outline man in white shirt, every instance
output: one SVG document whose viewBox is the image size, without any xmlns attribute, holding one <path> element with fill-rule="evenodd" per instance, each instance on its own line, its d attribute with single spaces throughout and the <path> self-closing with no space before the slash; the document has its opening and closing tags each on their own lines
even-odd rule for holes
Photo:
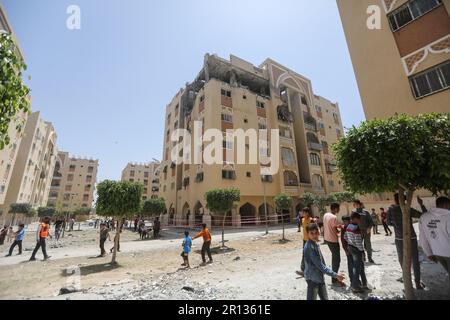
<svg viewBox="0 0 450 320">
<path fill-rule="evenodd" d="M 336 273 L 338 273 L 340 265 L 341 259 L 340 255 L 339 234 L 339 225 L 337 221 L 337 215 L 340 210 L 340 206 L 337 202 L 330 205 L 331 212 L 325 214 L 323 219 L 324 231 L 324 239 L 330 250 L 332 255 L 332 270 Z M 337 279 L 333 278 L 332 283 L 336 285 L 343 285 Z"/>
<path fill-rule="evenodd" d="M 444 268 L 450 276 L 450 199 L 446 197 L 439 197 L 436 202 L 436 207 L 429 212 L 422 215 L 420 219 L 420 244 L 423 250 L 429 259 L 435 262 L 439 262 Z M 450 282 L 449 284 L 449 298 L 450 296 Z"/>
</svg>

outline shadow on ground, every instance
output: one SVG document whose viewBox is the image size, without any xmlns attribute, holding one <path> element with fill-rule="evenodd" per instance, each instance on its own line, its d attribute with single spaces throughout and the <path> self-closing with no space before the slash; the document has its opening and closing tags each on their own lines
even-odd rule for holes
<svg viewBox="0 0 450 320">
<path fill-rule="evenodd" d="M 108 264 L 103 263 L 101 264 L 100 264 L 84 266 L 79 267 L 79 271 L 81 276 L 84 276 L 92 274 L 110 271 L 117 269 L 121 267 L 120 265 L 116 263 L 117 264 L 106 263 Z M 78 271 L 74 268 L 68 268 L 63 270 L 62 271 L 62 276 L 67 277 L 75 275 Z"/>
<path fill-rule="evenodd" d="M 223 247 L 213 247 L 215 248 L 211 248 L 211 253 L 215 255 L 230 253 L 236 251 L 234 248 L 227 247 L 221 248 Z M 201 250 L 195 250 L 194 252 L 198 254 L 201 254 Z"/>
</svg>

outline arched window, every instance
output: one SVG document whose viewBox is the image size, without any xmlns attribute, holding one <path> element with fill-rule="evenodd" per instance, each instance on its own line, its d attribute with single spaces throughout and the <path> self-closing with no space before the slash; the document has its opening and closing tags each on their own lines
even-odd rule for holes
<svg viewBox="0 0 450 320">
<path fill-rule="evenodd" d="M 320 166 L 321 164 L 321 160 L 319 155 L 315 153 L 311 153 L 310 156 L 310 161 L 311 165 Z"/>
<path fill-rule="evenodd" d="M 297 176 L 294 172 L 290 171 L 285 171 L 284 174 L 284 180 L 285 186 L 291 187 L 299 185 Z"/>
<path fill-rule="evenodd" d="M 319 189 L 323 189 L 323 179 L 321 175 L 315 174 L 312 177 L 312 183 L 314 188 Z"/>
<path fill-rule="evenodd" d="M 284 148 L 281 149 L 282 153 L 282 157 L 283 165 L 286 166 L 295 166 L 295 157 L 293 152 L 292 149 L 282 147 Z"/>
</svg>

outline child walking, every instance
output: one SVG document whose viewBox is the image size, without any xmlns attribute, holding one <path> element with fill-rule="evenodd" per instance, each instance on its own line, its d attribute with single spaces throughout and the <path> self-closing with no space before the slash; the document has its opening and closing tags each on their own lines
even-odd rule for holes
<svg viewBox="0 0 450 320">
<path fill-rule="evenodd" d="M 363 239 L 359 225 L 361 218 L 360 214 L 357 212 L 353 212 L 351 216 L 351 223 L 347 227 L 344 237 L 348 244 L 348 249 L 353 261 L 353 267 L 351 283 L 351 288 L 354 293 L 361 293 L 365 290 L 369 290 L 365 273 L 364 260 L 364 250 Z"/>
<path fill-rule="evenodd" d="M 325 265 L 324 259 L 320 250 L 319 241 L 320 232 L 317 224 L 310 224 L 307 228 L 309 240 L 307 242 L 304 248 L 305 270 L 305 278 L 307 282 L 307 300 L 316 300 L 318 295 L 321 300 L 328 300 L 328 296 L 324 276 L 325 274 L 342 283 L 344 281 L 344 277 L 342 274 L 338 274 Z"/>
<path fill-rule="evenodd" d="M 188 270 L 190 267 L 189 258 L 189 254 L 191 250 L 192 244 L 192 239 L 189 235 L 189 232 L 187 231 L 186 230 L 182 245 L 183 249 L 183 250 L 181 254 L 182 257 L 184 262 L 183 262 L 182 266 L 185 266 Z"/>
</svg>

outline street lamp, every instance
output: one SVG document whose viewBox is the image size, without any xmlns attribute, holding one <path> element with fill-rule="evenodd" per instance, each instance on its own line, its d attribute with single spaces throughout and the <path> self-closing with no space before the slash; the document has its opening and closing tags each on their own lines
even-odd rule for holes
<svg viewBox="0 0 450 320">
<path fill-rule="evenodd" d="M 268 225 L 267 205 L 266 191 L 265 180 L 265 176 L 263 175 L 262 174 L 261 179 L 263 186 L 264 205 L 265 214 L 266 226 L 266 235 L 268 235 L 269 234 Z"/>
</svg>

